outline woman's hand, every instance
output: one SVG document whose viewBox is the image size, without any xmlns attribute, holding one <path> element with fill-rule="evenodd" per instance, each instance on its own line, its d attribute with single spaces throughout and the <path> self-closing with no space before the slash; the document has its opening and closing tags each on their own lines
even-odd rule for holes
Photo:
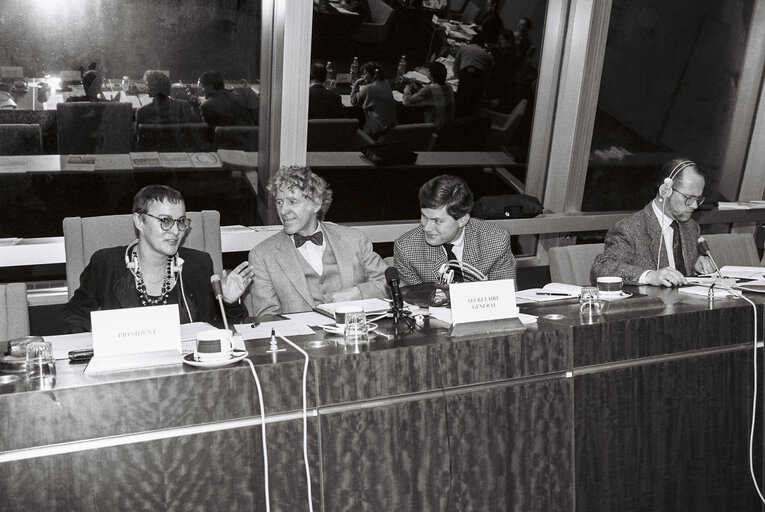
<svg viewBox="0 0 765 512">
<path fill-rule="evenodd" d="M 233 303 L 238 300 L 252 282 L 254 271 L 247 261 L 240 264 L 230 273 L 225 270 L 222 272 L 221 285 L 222 285 L 223 299 L 226 303 Z"/>
</svg>

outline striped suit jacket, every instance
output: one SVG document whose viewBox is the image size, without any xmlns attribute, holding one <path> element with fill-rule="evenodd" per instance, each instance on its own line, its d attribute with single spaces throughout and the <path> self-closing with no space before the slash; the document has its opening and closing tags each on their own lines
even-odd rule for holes
<svg viewBox="0 0 765 512">
<path fill-rule="evenodd" d="M 511 249 L 511 236 L 507 230 L 496 224 L 477 219 L 471 218 L 465 226 L 463 261 L 477 268 L 491 280 L 516 279 L 516 261 Z M 422 225 L 397 238 L 394 245 L 394 253 L 395 265 L 399 271 L 402 284 L 410 285 L 436 281 L 439 267 L 447 262 L 445 250 L 440 246 L 433 247 L 427 244 Z"/>
<path fill-rule="evenodd" d="M 615 224 L 606 235 L 604 252 L 596 257 L 591 268 L 591 281 L 595 282 L 598 276 L 618 276 L 623 278 L 625 282 L 636 284 L 641 274 L 647 270 L 656 270 L 658 260 L 658 268 L 668 267 L 668 259 L 665 244 L 661 242 L 662 248 L 661 255 L 658 254 L 661 237 L 661 227 L 650 203 L 646 207 Z M 679 223 L 683 257 L 688 275 L 694 275 L 694 265 L 699 256 L 698 245 L 699 225 L 691 219 L 684 223 Z"/>
</svg>

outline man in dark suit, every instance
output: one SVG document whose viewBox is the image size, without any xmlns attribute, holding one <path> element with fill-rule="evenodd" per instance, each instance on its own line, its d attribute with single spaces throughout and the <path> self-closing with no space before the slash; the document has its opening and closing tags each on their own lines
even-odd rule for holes
<svg viewBox="0 0 765 512">
<path fill-rule="evenodd" d="M 211 130 L 216 126 L 236 126 L 256 124 L 256 120 L 245 105 L 234 97 L 232 93 L 225 89 L 222 75 L 219 71 L 210 70 L 202 73 L 199 80 L 199 84 L 206 100 L 201 104 L 200 109 L 202 120 L 210 126 Z"/>
<path fill-rule="evenodd" d="M 439 281 L 440 268 L 449 261 L 458 260 L 476 268 L 490 280 L 516 279 L 516 261 L 511 251 L 510 232 L 493 223 L 471 218 L 470 213 L 473 203 L 472 193 L 465 181 L 455 176 L 441 175 L 430 180 L 420 188 L 419 197 L 421 212 L 420 226 L 404 234 L 395 241 L 394 249 L 395 264 L 399 271 L 402 284 L 409 285 Z M 456 268 L 454 281 L 466 280 L 466 276 Z"/>
<path fill-rule="evenodd" d="M 384 274 L 387 267 L 379 256 L 373 251 L 372 244 L 362 232 L 322 220 L 331 203 L 332 192 L 325 181 L 304 166 L 282 167 L 269 181 L 268 190 L 274 195 L 277 211 L 283 224 L 283 230 L 262 242 L 250 251 L 249 258 L 258 287 L 252 289 L 252 316 L 309 311 L 319 304 L 371 298 L 387 298 L 387 287 Z"/>
<path fill-rule="evenodd" d="M 342 117 L 343 111 L 342 101 L 340 95 L 327 89 L 324 85 L 327 75 L 327 70 L 325 64 L 316 62 L 311 66 L 310 75 L 309 102 L 308 119 L 321 119 L 338 118 Z"/>
<path fill-rule="evenodd" d="M 699 226 L 690 216 L 704 201 L 705 178 L 699 167 L 692 161 L 682 158 L 675 158 L 664 164 L 662 174 L 665 178 L 652 202 L 641 210 L 614 225 L 606 235 L 604 252 L 595 258 L 591 271 L 591 280 L 604 276 L 621 276 L 627 283 L 669 287 L 687 284 L 686 276 L 710 273 L 715 271 L 711 261 L 707 256 L 700 255 L 698 248 Z"/>
</svg>

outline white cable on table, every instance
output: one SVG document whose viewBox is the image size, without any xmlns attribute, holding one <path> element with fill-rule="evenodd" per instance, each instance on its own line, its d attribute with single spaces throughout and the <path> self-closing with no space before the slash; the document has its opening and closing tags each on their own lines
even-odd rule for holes
<svg viewBox="0 0 765 512">
<path fill-rule="evenodd" d="M 266 512 L 270 512 L 269 479 L 266 431 L 266 423 L 262 390 L 259 380 L 252 361 L 245 357 L 244 360 L 250 367 L 253 376 L 256 383 L 260 407 L 261 423 L 261 433 L 263 449 L 264 481 L 264 485 L 266 508 Z"/>
</svg>

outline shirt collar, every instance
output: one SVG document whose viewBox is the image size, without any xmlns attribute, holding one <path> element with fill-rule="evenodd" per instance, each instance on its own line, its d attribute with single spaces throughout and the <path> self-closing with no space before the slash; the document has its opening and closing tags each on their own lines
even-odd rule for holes
<svg viewBox="0 0 765 512">
<path fill-rule="evenodd" d="M 665 214 L 663 213 L 661 208 L 657 205 L 655 200 L 652 200 L 651 203 L 653 211 L 663 230 L 668 228 L 672 224 L 673 220 Z"/>
</svg>

